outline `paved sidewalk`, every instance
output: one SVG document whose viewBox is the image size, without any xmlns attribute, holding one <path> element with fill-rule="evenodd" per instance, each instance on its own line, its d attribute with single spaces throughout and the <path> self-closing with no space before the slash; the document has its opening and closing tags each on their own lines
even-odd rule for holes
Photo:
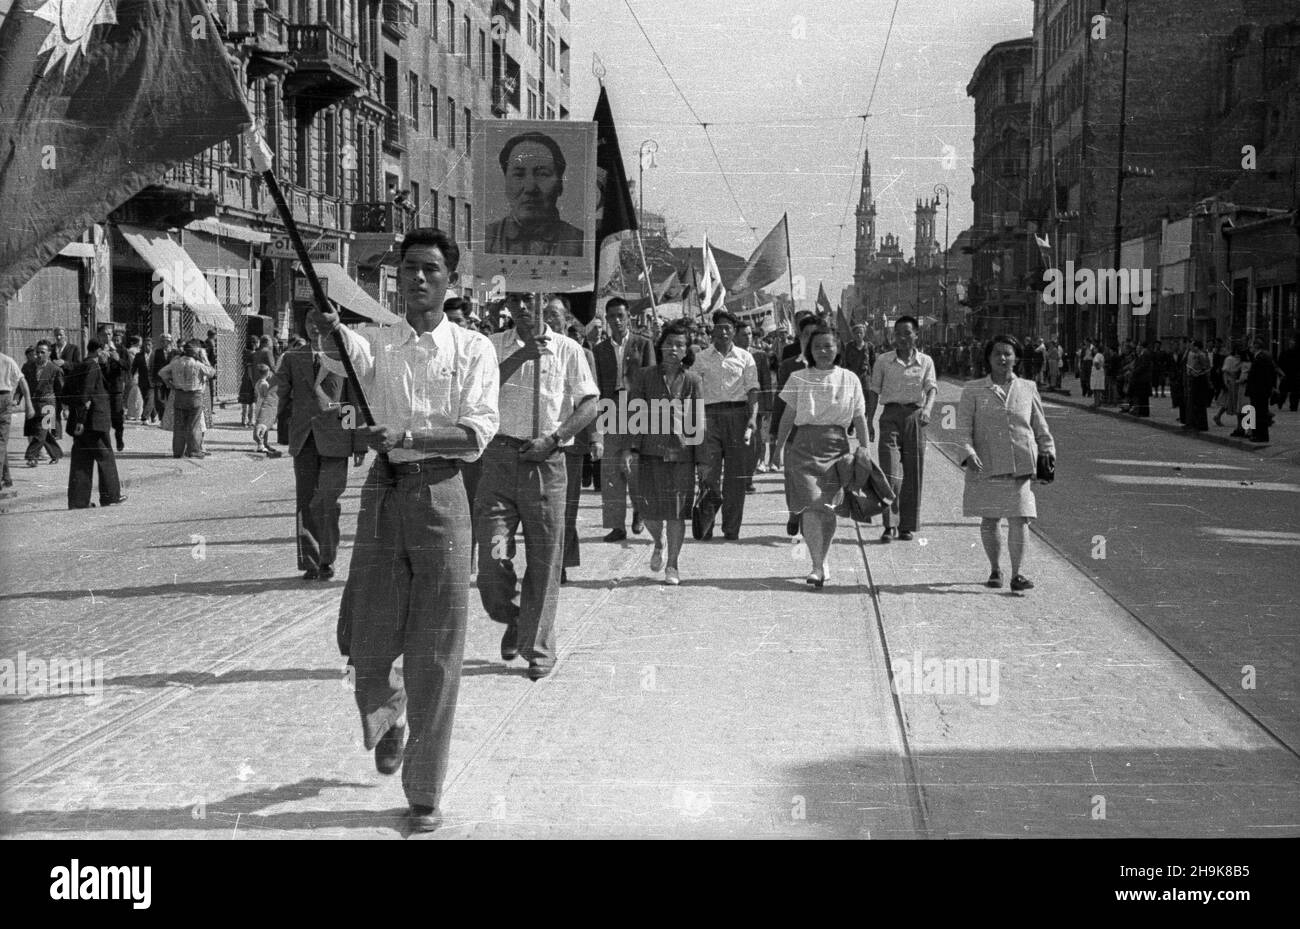
<svg viewBox="0 0 1300 929">
<path fill-rule="evenodd" d="M 1300 465 L 1300 412 L 1292 413 L 1286 405 L 1282 409 L 1270 408 L 1275 418 L 1270 430 L 1270 443 L 1258 444 L 1240 438 L 1232 438 L 1229 434 L 1236 428 L 1235 417 L 1223 416 L 1223 426 L 1216 426 L 1214 422 L 1217 407 L 1209 410 L 1209 432 L 1198 432 L 1184 429 L 1178 419 L 1178 411 L 1168 396 L 1150 398 L 1151 417 L 1137 417 L 1121 412 L 1119 406 L 1094 406 L 1091 397 L 1082 396 L 1079 380 L 1073 375 L 1068 374 L 1063 377 L 1062 386 L 1069 394 L 1058 393 L 1040 388 L 1044 401 L 1070 406 L 1097 414 L 1121 419 L 1215 443 L 1237 448 L 1250 453 L 1255 457 L 1285 461 Z M 959 386 L 964 380 L 946 375 L 943 379 Z"/>
<path fill-rule="evenodd" d="M 932 447 L 927 460 L 924 524 L 916 542 L 877 545 L 878 526 L 840 525 L 824 591 L 802 583 L 808 567 L 782 532 L 786 514 L 778 475 L 759 475 L 740 542 L 686 542 L 680 588 L 666 588 L 649 575 L 646 536 L 601 544 L 599 496 L 583 493 L 583 565 L 562 592 L 557 671 L 537 684 L 496 655 L 500 634 L 472 597 L 465 669 L 444 808 L 448 825 L 433 837 L 960 837 L 967 836 L 1294 835 L 1300 815 L 1300 763 L 1062 557 L 1036 546 L 1027 570 L 1039 586 L 1024 596 L 986 589 L 977 523 L 959 517 L 961 472 Z M 102 514 L 14 515 L 6 523 L 0 596 L 0 654 L 91 656 L 106 662 L 103 702 L 74 695 L 0 699 L 0 833 L 13 837 L 323 838 L 403 836 L 405 805 L 398 779 L 376 775 L 332 639 L 341 584 L 305 585 L 293 573 L 292 482 L 288 467 L 206 469 L 192 480 L 159 482 L 134 521 L 105 522 Z M 355 529 L 358 475 L 354 471 L 342 519 L 346 547 Z M 889 668 L 920 659 L 903 692 L 891 691 Z"/>
<path fill-rule="evenodd" d="M 157 426 L 127 421 L 124 434 L 125 452 L 114 452 L 124 493 L 130 496 L 134 489 L 142 490 L 162 481 L 199 477 L 232 462 L 267 461 L 266 456 L 254 452 L 250 429 L 239 426 L 239 405 L 231 402 L 224 410 L 219 402 L 212 425 L 205 436 L 205 450 L 211 453 L 206 459 L 172 458 L 170 433 Z M 7 452 L 13 487 L 0 490 L 0 515 L 66 507 L 69 461 L 72 439 L 66 435 L 61 443 L 65 456 L 53 466 L 44 455 L 36 468 L 28 468 L 24 457 L 29 440 L 22 435 L 23 419 L 16 415 L 12 422 Z M 284 452 L 284 460 L 288 460 L 287 448 L 274 446 Z M 91 499 L 98 502 L 97 483 Z"/>
</svg>

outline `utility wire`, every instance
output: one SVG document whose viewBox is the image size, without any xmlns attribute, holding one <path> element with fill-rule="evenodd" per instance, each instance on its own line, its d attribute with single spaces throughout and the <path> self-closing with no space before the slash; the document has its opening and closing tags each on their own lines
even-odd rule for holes
<svg viewBox="0 0 1300 929">
<path fill-rule="evenodd" d="M 721 162 L 709 130 L 710 124 L 701 119 L 664 62 L 631 5 L 630 0 L 624 0 L 625 5 L 645 40 L 681 99 L 697 123 L 703 130 L 720 174 L 744 225 L 749 228 L 748 219 L 736 196 L 728 176 Z M 757 241 L 756 233 L 751 229 L 751 236 Z"/>
</svg>

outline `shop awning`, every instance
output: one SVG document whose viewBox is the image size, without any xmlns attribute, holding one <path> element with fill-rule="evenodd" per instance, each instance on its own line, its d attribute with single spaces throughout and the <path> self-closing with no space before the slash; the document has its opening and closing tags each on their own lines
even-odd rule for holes
<svg viewBox="0 0 1300 929">
<path fill-rule="evenodd" d="M 164 231 L 123 224 L 118 225 L 119 230 L 130 245 L 158 274 L 169 288 L 193 312 L 201 324 L 220 330 L 233 331 L 236 327 L 201 271 L 185 250 Z"/>
<path fill-rule="evenodd" d="M 341 309 L 356 316 L 379 325 L 392 325 L 402 322 L 402 318 L 388 311 L 349 276 L 344 268 L 337 264 L 328 262 L 318 262 L 313 265 L 318 276 L 325 285 L 326 295 L 331 302 L 338 304 Z"/>
</svg>

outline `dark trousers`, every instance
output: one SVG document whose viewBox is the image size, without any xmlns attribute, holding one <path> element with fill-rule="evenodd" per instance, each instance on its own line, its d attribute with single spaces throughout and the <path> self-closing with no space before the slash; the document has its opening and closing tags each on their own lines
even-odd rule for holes
<svg viewBox="0 0 1300 929">
<path fill-rule="evenodd" d="M 385 466 L 377 462 L 363 485 L 351 565 L 340 608 L 338 643 L 355 672 L 355 698 L 361 716 L 365 748 L 370 750 L 405 712 L 410 727 L 401 774 L 408 803 L 438 807 L 448 764 L 452 727 L 458 696 L 468 611 L 469 544 L 469 510 L 459 473 L 448 466 L 392 479 Z M 393 667 L 399 655 L 403 666 Z"/>
<path fill-rule="evenodd" d="M 173 405 L 173 420 L 172 447 L 173 457 L 179 458 L 184 455 L 199 454 L 203 453 L 202 434 L 200 424 L 203 408 L 201 391 L 176 390 Z"/>
<path fill-rule="evenodd" d="M 882 514 L 885 528 L 895 527 L 900 531 L 917 531 L 920 527 L 920 512 L 924 465 L 925 431 L 920 422 L 920 405 L 887 404 L 881 416 L 879 438 L 879 457 L 881 466 L 895 493 L 895 502 Z"/>
<path fill-rule="evenodd" d="M 73 439 L 68 486 L 68 508 L 85 508 L 90 506 L 94 471 L 98 470 L 100 505 L 110 505 L 118 502 L 121 495 L 119 479 L 110 433 L 86 429 Z"/>
<path fill-rule="evenodd" d="M 749 452 L 743 436 L 748 420 L 746 407 L 743 403 L 733 407 L 713 405 L 706 407 L 706 429 L 705 440 L 701 449 L 701 483 L 712 492 L 722 492 L 722 529 L 725 535 L 737 535 L 742 525 L 747 486 L 750 476 L 747 469 Z"/>
<path fill-rule="evenodd" d="M 152 420 L 155 414 L 154 401 L 154 392 L 152 387 L 148 384 L 140 385 L 141 399 L 141 422 L 146 422 Z"/>
<path fill-rule="evenodd" d="M 1250 402 L 1255 411 L 1255 426 L 1252 433 L 1252 437 L 1255 441 L 1266 442 L 1270 440 L 1269 430 L 1272 417 L 1270 406 L 1271 395 L 1267 395 L 1250 397 Z"/>
<path fill-rule="evenodd" d="M 580 446 L 570 446 L 565 452 L 566 482 L 563 558 L 562 564 L 564 568 L 580 566 L 579 538 L 576 528 L 576 521 L 582 487 L 583 464 L 586 457 L 587 449 Z"/>
<path fill-rule="evenodd" d="M 635 468 L 631 476 L 625 475 L 620 464 L 622 451 L 630 446 L 632 437 L 612 434 L 604 436 L 602 463 L 602 482 L 601 486 L 603 527 L 610 530 L 626 528 L 629 497 L 635 500 Z"/>
<path fill-rule="evenodd" d="M 478 541 L 478 587 L 485 611 L 494 622 L 515 626 L 520 655 L 528 659 L 554 660 L 557 651 L 555 627 L 563 553 L 563 537 L 567 479 L 565 456 L 558 452 L 542 462 L 523 462 L 515 441 L 499 436 L 488 445 L 483 457 L 483 469 L 476 496 L 474 516 Z M 521 584 L 514 567 L 515 534 L 523 526 L 527 565 Z"/>
<path fill-rule="evenodd" d="M 301 450 L 294 458 L 294 469 L 297 505 L 297 557 L 299 571 L 334 565 L 339 541 L 340 498 L 346 488 L 348 469 L 348 457 L 320 456 L 313 437 L 309 435 Z"/>
<path fill-rule="evenodd" d="M 52 430 L 41 428 L 40 423 L 36 424 L 37 433 L 29 437 L 29 441 L 25 456 L 28 461 L 39 461 L 40 451 L 44 449 L 52 462 L 60 460 L 64 454 L 60 445 L 53 437 Z"/>
<path fill-rule="evenodd" d="M 1296 412 L 1300 407 L 1300 375 L 1287 375 L 1280 392 L 1281 396 L 1278 405 L 1279 410 L 1284 402 L 1288 404 L 1290 412 Z"/>
<path fill-rule="evenodd" d="M 119 448 L 124 448 L 125 409 L 119 409 L 111 410 L 111 422 L 116 443 Z"/>
<path fill-rule="evenodd" d="M 153 388 L 153 418 L 160 421 L 164 417 L 167 399 L 170 393 L 170 389 L 164 385 L 160 384 Z"/>
<path fill-rule="evenodd" d="M 0 482 L 7 486 L 11 483 L 7 449 L 11 426 L 11 396 L 9 392 L 4 392 L 0 397 L 0 459 L 2 459 Z"/>
</svg>

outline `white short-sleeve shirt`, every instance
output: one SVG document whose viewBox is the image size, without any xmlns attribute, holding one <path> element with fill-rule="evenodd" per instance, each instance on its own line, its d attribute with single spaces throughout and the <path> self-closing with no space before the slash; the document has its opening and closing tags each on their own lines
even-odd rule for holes
<svg viewBox="0 0 1300 929">
<path fill-rule="evenodd" d="M 793 371 L 779 396 L 795 414 L 794 425 L 835 425 L 847 427 L 857 415 L 865 416 L 865 401 L 860 380 L 846 369 L 837 366 L 825 371 L 807 368 Z"/>
</svg>

